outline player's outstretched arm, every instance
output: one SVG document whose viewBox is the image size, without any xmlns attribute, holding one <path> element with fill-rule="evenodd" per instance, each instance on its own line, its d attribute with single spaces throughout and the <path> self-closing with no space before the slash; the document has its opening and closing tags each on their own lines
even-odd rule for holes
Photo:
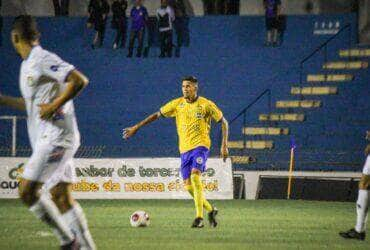
<svg viewBox="0 0 370 250">
<path fill-rule="evenodd" d="M 222 123 L 222 137 L 221 152 L 221 156 L 225 162 L 229 154 L 228 149 L 228 140 L 229 128 L 228 121 L 223 117 L 221 121 Z"/>
<path fill-rule="evenodd" d="M 140 122 L 135 125 L 134 126 L 123 129 L 123 135 L 122 133 L 123 139 L 127 139 L 131 137 L 142 127 L 160 118 L 161 117 L 161 113 L 159 112 L 155 112 L 157 113 L 152 114 Z"/>
<path fill-rule="evenodd" d="M 17 97 L 5 96 L 0 93 L 0 106 L 6 106 L 20 110 L 24 111 L 26 109 L 25 104 L 25 102 L 23 98 L 21 97 Z"/>
<path fill-rule="evenodd" d="M 47 104 L 40 104 L 40 115 L 41 119 L 51 119 L 56 111 L 60 108 L 67 102 L 77 96 L 82 90 L 84 88 L 88 85 L 89 81 L 86 76 L 85 76 L 80 72 L 76 70 L 73 70 L 69 75 L 67 78 L 66 83 L 66 87 L 64 91 L 52 102 Z"/>
</svg>

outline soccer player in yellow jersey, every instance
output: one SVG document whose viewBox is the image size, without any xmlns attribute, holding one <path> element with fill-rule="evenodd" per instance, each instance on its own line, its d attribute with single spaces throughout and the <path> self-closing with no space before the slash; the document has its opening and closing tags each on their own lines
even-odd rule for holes
<svg viewBox="0 0 370 250">
<path fill-rule="evenodd" d="M 161 117 L 171 117 L 176 119 L 176 123 L 179 140 L 179 149 L 181 156 L 181 173 L 184 180 L 184 188 L 191 194 L 194 199 L 196 213 L 196 217 L 192 225 L 193 228 L 200 228 L 204 226 L 203 221 L 203 207 L 208 213 L 208 219 L 212 228 L 217 226 L 216 216 L 219 211 L 209 203 L 205 198 L 201 179 L 201 175 L 205 170 L 211 144 L 210 136 L 211 120 L 215 121 L 222 124 L 222 135 L 221 156 L 225 161 L 228 156 L 228 149 L 227 145 L 228 137 L 228 123 L 219 108 L 211 101 L 203 97 L 197 96 L 198 86 L 198 82 L 196 78 L 191 76 L 183 78 L 182 87 L 183 97 L 175 99 L 162 106 L 159 111 L 149 116 L 144 120 L 133 126 L 123 130 L 123 138 L 127 139 L 133 136 L 141 127 L 150 123 Z"/>
</svg>

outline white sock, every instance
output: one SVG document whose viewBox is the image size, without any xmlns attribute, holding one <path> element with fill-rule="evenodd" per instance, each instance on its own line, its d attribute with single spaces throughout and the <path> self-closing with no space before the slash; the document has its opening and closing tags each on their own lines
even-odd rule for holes
<svg viewBox="0 0 370 250">
<path fill-rule="evenodd" d="M 355 229 L 358 232 L 364 232 L 366 228 L 367 214 L 369 197 L 368 196 L 368 190 L 361 190 L 360 188 L 358 195 L 358 197 L 356 205 L 357 215 L 357 219 Z"/>
<path fill-rule="evenodd" d="M 79 204 L 76 201 L 72 208 L 62 215 L 63 218 L 68 224 L 71 229 L 76 235 L 80 244 L 82 249 L 95 250 L 96 248 L 95 244 L 92 238 L 91 234 L 89 230 L 87 221 L 83 211 Z"/>
<path fill-rule="evenodd" d="M 49 197 L 45 195 L 41 195 L 38 201 L 32 206 L 28 209 L 39 219 L 47 224 L 53 229 L 54 233 L 58 238 L 60 240 L 60 244 L 63 245 L 70 243 L 75 238 L 72 232 L 69 228 L 66 222 L 62 220 L 61 215 L 57 207 Z"/>
</svg>

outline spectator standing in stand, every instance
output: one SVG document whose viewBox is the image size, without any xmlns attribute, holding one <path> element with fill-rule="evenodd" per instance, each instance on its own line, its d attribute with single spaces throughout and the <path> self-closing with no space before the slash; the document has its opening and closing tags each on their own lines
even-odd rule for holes
<svg viewBox="0 0 370 250">
<path fill-rule="evenodd" d="M 55 13 L 55 16 L 68 16 L 69 12 L 69 0 L 53 0 L 54 9 Z"/>
<path fill-rule="evenodd" d="M 163 58 L 164 57 L 172 57 L 172 51 L 173 29 L 173 22 L 175 19 L 175 17 L 173 9 L 169 6 L 168 5 L 167 0 L 161 0 L 161 6 L 157 11 L 158 27 L 159 31 L 160 43 L 160 48 L 161 52 L 159 57 Z"/>
<path fill-rule="evenodd" d="M 278 34 L 279 22 L 279 18 L 281 11 L 281 0 L 263 0 L 264 8 L 265 8 L 266 26 L 267 33 L 266 34 L 266 40 L 265 45 L 268 46 L 277 46 L 278 44 Z"/>
<path fill-rule="evenodd" d="M 142 53 L 144 36 L 145 32 L 146 24 L 148 20 L 148 14 L 147 9 L 143 6 L 142 1 L 143 0 L 135 0 L 135 3 L 130 13 L 131 21 L 131 29 L 130 33 L 129 50 L 127 57 L 132 57 L 133 53 L 134 44 L 136 37 L 138 40 L 138 46 L 137 50 L 136 57 L 141 57 Z"/>
<path fill-rule="evenodd" d="M 89 16 L 88 23 L 88 27 L 93 27 L 97 31 L 96 32 L 92 46 L 93 49 L 101 47 L 103 44 L 105 32 L 107 18 L 109 11 L 109 5 L 107 1 L 108 0 L 90 0 L 90 2 L 88 8 Z"/>
<path fill-rule="evenodd" d="M 113 46 L 113 49 L 121 48 L 125 47 L 126 39 L 126 31 L 127 25 L 126 14 L 127 4 L 128 6 L 127 0 L 115 0 L 112 4 L 112 11 L 113 15 L 112 20 L 112 28 L 117 30 Z"/>
<path fill-rule="evenodd" d="M 1 14 L 2 2 L 2 0 L 0 0 L 0 48 L 2 45 L 2 30 L 3 22 L 3 18 Z"/>
</svg>

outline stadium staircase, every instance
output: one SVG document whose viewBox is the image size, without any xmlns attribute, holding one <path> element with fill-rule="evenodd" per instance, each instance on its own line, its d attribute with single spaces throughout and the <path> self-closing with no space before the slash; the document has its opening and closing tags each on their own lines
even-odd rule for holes
<svg viewBox="0 0 370 250">
<path fill-rule="evenodd" d="M 306 127 L 305 123 L 311 118 L 307 115 L 317 109 L 316 118 L 318 123 L 321 117 L 325 116 L 328 111 L 323 109 L 326 99 L 330 96 L 337 96 L 340 91 L 346 91 L 341 89 L 343 85 L 356 84 L 355 80 L 360 81 L 364 81 L 357 72 L 368 69 L 369 65 L 368 60 L 370 57 L 370 49 L 357 48 L 359 49 L 339 50 L 339 60 L 324 62 L 322 65 L 322 72 L 315 74 L 307 74 L 305 82 L 298 87 L 295 83 L 291 88 L 290 93 L 291 99 L 279 100 L 275 102 L 275 109 L 258 115 L 258 122 L 253 126 L 244 126 L 241 131 L 242 140 L 237 140 L 229 141 L 229 145 L 232 162 L 236 168 L 251 170 L 269 168 L 269 170 L 275 168 L 273 164 L 274 160 L 282 164 L 276 167 L 280 169 L 285 165 L 288 169 L 288 162 L 289 148 L 285 147 L 290 143 L 288 142 L 302 137 L 302 135 L 292 133 L 291 127 Z M 315 170 L 308 159 L 306 166 L 301 163 L 300 168 L 302 170 L 308 169 Z M 284 144 L 285 152 L 284 157 L 278 148 Z M 283 140 L 278 140 L 283 137 L 290 138 Z M 260 157 L 264 159 L 259 163 Z M 310 134 L 310 129 L 305 131 Z M 366 93 L 369 94 L 369 86 Z M 364 137 L 366 133 L 364 129 L 363 133 Z M 294 131 L 301 131 L 303 130 L 297 129 Z M 300 146 L 304 148 L 305 144 Z M 279 159 L 279 157 L 286 160 Z"/>
</svg>

